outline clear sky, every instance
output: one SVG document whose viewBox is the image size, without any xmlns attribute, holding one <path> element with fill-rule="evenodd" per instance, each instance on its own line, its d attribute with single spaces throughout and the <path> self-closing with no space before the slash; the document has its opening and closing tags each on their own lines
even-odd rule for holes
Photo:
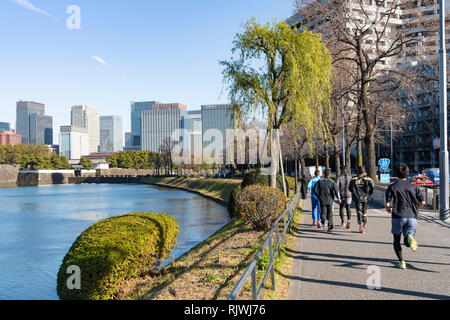
<svg viewBox="0 0 450 320">
<path fill-rule="evenodd" d="M 0 0 L 0 121 L 15 123 L 15 107 L 18 100 L 34 101 L 46 104 L 46 113 L 54 117 L 55 140 L 58 136 L 59 126 L 70 124 L 70 109 L 72 105 L 86 104 L 98 107 L 101 115 L 118 115 L 123 117 L 125 131 L 130 131 L 130 101 L 144 101 L 155 100 L 167 103 L 179 102 L 187 105 L 188 109 L 197 109 L 203 104 L 227 103 L 228 97 L 222 82 L 222 70 L 217 61 L 230 58 L 233 37 L 239 31 L 242 24 L 252 17 L 263 23 L 270 20 L 284 20 L 293 14 L 295 0 L 85 0 Z M 66 22 L 70 15 L 66 12 L 69 5 L 77 5 L 81 10 L 81 30 L 71 30 L 67 28 Z"/>
</svg>

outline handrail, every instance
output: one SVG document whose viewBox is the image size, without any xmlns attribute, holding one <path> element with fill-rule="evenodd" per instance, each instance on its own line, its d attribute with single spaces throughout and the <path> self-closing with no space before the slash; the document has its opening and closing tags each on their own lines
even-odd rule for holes
<svg viewBox="0 0 450 320">
<path fill-rule="evenodd" d="M 228 300 L 235 300 L 239 295 L 250 275 L 252 279 L 252 300 L 259 300 L 262 294 L 266 282 L 268 278 L 269 272 L 271 275 L 271 284 L 272 290 L 275 290 L 274 263 L 276 253 L 280 257 L 281 240 L 284 240 L 287 245 L 287 232 L 290 230 L 292 221 L 296 210 L 300 201 L 301 193 L 297 192 L 293 199 L 289 203 L 287 208 L 281 216 L 276 219 L 264 242 L 237 283 L 227 299 Z M 262 255 L 267 246 L 269 247 L 269 251 L 270 263 L 261 283 L 258 288 L 256 273 L 258 260 Z M 283 231 L 280 237 L 279 227 L 279 223 L 283 218 Z M 273 248 L 273 235 L 275 231 L 276 241 L 275 248 Z"/>
</svg>

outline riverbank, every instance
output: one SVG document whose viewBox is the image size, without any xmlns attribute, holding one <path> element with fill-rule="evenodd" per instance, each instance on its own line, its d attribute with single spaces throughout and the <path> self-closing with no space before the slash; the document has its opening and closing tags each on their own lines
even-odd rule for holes
<svg viewBox="0 0 450 320">
<path fill-rule="evenodd" d="M 153 185 L 185 190 L 196 193 L 219 203 L 223 205 L 227 205 L 230 196 L 234 189 L 241 184 L 242 180 L 238 179 L 224 179 L 202 178 L 190 178 L 168 177 L 161 178 L 157 177 L 145 177 L 141 179 L 141 183 L 145 183 Z"/>
<path fill-rule="evenodd" d="M 158 274 L 146 275 L 132 282 L 127 283 L 122 289 L 122 293 L 118 298 L 122 300 L 133 300 L 137 299 L 148 300 L 221 300 L 226 299 L 259 248 L 267 233 L 253 230 L 249 225 L 239 221 L 234 220 L 204 241 L 161 270 Z M 144 178 L 143 182 L 159 186 L 176 188 L 198 193 L 211 198 L 226 205 L 230 195 L 236 186 L 240 184 L 240 180 L 216 179 Z M 293 236 L 288 235 L 288 246 L 282 248 L 281 258 L 276 260 L 276 291 L 265 290 L 262 299 L 276 299 L 281 300 L 287 298 L 289 279 L 292 263 L 292 258 L 289 253 L 295 243 Z M 250 282 L 247 283 L 238 299 L 251 299 L 251 289 Z M 258 271 L 258 275 L 264 274 L 264 264 L 263 257 Z M 299 210 L 294 221 L 298 221 L 300 214 Z"/>
</svg>

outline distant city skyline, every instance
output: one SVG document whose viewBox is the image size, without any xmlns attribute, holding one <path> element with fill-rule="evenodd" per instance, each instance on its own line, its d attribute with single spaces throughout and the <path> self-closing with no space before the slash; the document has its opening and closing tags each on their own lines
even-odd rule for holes
<svg viewBox="0 0 450 320">
<path fill-rule="evenodd" d="M 240 26 L 252 17 L 263 23 L 270 20 L 285 20 L 293 14 L 293 0 L 231 0 L 226 2 L 217 0 L 169 1 L 141 1 L 137 0 L 112 2 L 100 0 L 94 2 L 86 0 L 69 1 L 29 0 L 35 7 L 29 10 L 11 1 L 0 1 L 0 36 L 4 50 L 0 53 L 0 107 L 2 114 L 0 121 L 10 123 L 15 130 L 15 107 L 17 101 L 37 101 L 46 105 L 46 114 L 53 116 L 54 142 L 58 141 L 59 127 L 70 124 L 70 108 L 75 105 L 90 105 L 98 108 L 100 115 L 117 115 L 122 117 L 124 132 L 131 132 L 130 101 L 160 101 L 185 104 L 188 110 L 199 110 L 203 104 L 215 104 L 228 103 L 228 95 L 224 88 L 219 60 L 230 59 L 234 35 L 241 30 Z M 81 30 L 67 30 L 67 7 L 73 3 L 81 8 Z"/>
</svg>

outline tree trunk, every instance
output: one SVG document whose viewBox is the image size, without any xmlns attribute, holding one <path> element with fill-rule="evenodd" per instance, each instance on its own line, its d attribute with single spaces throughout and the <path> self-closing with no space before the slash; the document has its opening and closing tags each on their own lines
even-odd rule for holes
<svg viewBox="0 0 450 320">
<path fill-rule="evenodd" d="M 306 164 L 304 156 L 301 153 L 300 158 L 300 162 L 303 175 L 306 176 Z"/>
<path fill-rule="evenodd" d="M 376 173 L 376 160 L 375 145 L 375 141 L 374 136 L 370 131 L 366 130 L 366 133 L 364 141 L 365 143 L 366 152 L 367 172 L 368 176 L 374 180 L 374 181 L 378 181 Z"/>
<path fill-rule="evenodd" d="M 341 172 L 340 168 L 341 166 L 340 156 L 339 149 L 339 144 L 337 140 L 337 136 L 333 136 L 333 138 L 334 158 L 336 169 L 336 175 L 339 176 Z"/>
<path fill-rule="evenodd" d="M 348 139 L 346 139 L 346 150 L 345 154 L 346 160 L 347 171 L 350 175 L 351 173 L 352 166 L 351 159 L 351 147 L 349 143 L 348 144 Z"/>
<path fill-rule="evenodd" d="M 329 169 L 330 167 L 330 158 L 328 144 L 328 139 L 327 141 L 326 139 L 324 148 L 325 150 L 325 165 L 326 169 Z"/>
<path fill-rule="evenodd" d="M 286 196 L 287 196 L 287 193 L 285 179 L 283 163 L 281 148 L 279 133 L 278 129 L 277 131 L 277 140 L 279 152 L 279 156 L 280 162 L 281 171 L 283 187 L 283 191 Z"/>
</svg>

